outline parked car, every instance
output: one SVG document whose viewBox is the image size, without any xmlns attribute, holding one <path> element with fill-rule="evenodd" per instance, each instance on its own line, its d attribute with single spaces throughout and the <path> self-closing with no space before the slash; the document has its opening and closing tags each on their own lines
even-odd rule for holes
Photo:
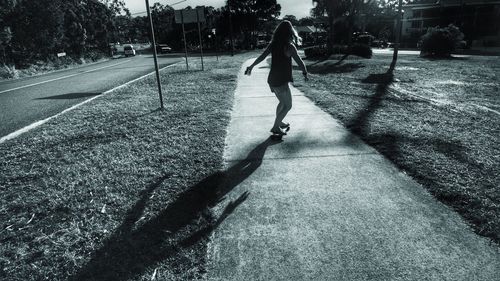
<svg viewBox="0 0 500 281">
<path fill-rule="evenodd" d="M 267 47 L 267 46 L 269 43 L 265 40 L 258 40 L 256 46 L 257 48 L 261 49 Z"/>
<path fill-rule="evenodd" d="M 157 53 L 170 53 L 172 52 L 172 48 L 165 44 L 158 44 L 157 43 L 156 48 Z"/>
<path fill-rule="evenodd" d="M 373 40 L 371 43 L 371 47 L 383 48 L 387 48 L 388 44 L 386 41 L 382 40 Z"/>
<path fill-rule="evenodd" d="M 371 45 L 373 40 L 375 40 L 375 37 L 367 32 L 354 32 L 352 35 L 352 41 L 357 43 L 364 44 L 369 46 Z"/>
<path fill-rule="evenodd" d="M 136 55 L 136 51 L 132 45 L 126 45 L 122 48 L 124 49 L 124 53 L 126 57 L 130 56 L 134 56 Z"/>
</svg>

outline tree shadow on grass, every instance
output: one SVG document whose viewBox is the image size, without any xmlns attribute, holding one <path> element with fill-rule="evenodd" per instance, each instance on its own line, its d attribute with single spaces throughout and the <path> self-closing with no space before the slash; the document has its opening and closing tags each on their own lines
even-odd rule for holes
<svg viewBox="0 0 500 281">
<path fill-rule="evenodd" d="M 384 97 L 385 100 L 390 101 L 396 103 L 400 103 L 404 104 L 407 103 L 411 103 L 428 104 L 428 102 L 423 100 L 421 100 L 414 98 L 409 98 L 405 99 L 397 97 Z M 349 97 L 366 100 L 370 100 L 373 96 L 370 96 L 353 92 L 335 92 L 334 94 L 337 96 L 342 96 Z"/>
<path fill-rule="evenodd" d="M 206 240 L 216 227 L 242 203 L 247 199 L 249 193 L 245 192 L 236 199 L 228 204 L 219 218 L 214 219 L 211 214 L 209 208 L 214 206 L 222 200 L 226 194 L 252 174 L 261 164 L 265 153 L 268 147 L 277 143 L 269 138 L 252 149 L 246 158 L 238 162 L 223 172 L 219 172 L 207 177 L 178 195 L 176 199 L 155 217 L 142 225 L 138 223 L 152 194 L 169 175 L 158 178 L 141 192 L 139 199 L 127 213 L 123 222 L 104 243 L 102 247 L 93 253 L 89 261 L 69 280 L 127 280 L 144 273 L 148 268 L 164 261 L 173 267 L 173 271 L 181 271 L 191 267 L 193 262 L 188 260 L 183 253 L 185 249 L 193 247 L 205 247 Z M 205 255 L 197 257 L 202 263 Z"/>
<path fill-rule="evenodd" d="M 172 74 L 190 74 L 200 72 L 205 72 L 208 70 L 201 70 L 201 66 L 196 68 L 193 68 L 193 66 L 190 66 L 189 70 L 184 69 L 180 70 L 170 71 L 167 73 Z"/>
<path fill-rule="evenodd" d="M 493 174 L 497 173 L 492 168 L 468 156 L 466 146 L 453 140 L 442 139 L 437 137 L 431 138 L 403 135 L 393 132 L 362 136 L 363 140 L 374 147 L 398 167 L 403 170 L 410 176 L 425 187 L 437 200 L 451 207 L 470 223 L 475 233 L 479 235 L 489 237 L 498 244 L 500 240 L 500 235 L 495 229 L 495 225 L 485 226 L 485 220 L 493 220 L 494 212 L 489 213 L 483 208 L 479 207 L 484 199 L 470 192 L 465 192 L 460 186 L 460 182 L 466 183 L 472 179 L 486 190 L 496 191 L 497 187 L 491 181 L 483 180 L 482 174 Z M 433 151 L 430 157 L 420 159 L 417 154 L 418 163 L 409 160 L 416 159 L 404 148 L 409 146 L 418 147 L 419 153 Z M 449 168 L 454 167 L 455 163 L 465 163 L 467 167 L 467 175 L 464 179 L 458 170 L 455 174 L 449 172 Z M 456 184 L 449 185 L 443 178 L 456 180 Z M 433 157 L 433 153 L 439 156 Z M 439 157 L 441 153 L 444 157 Z"/>
<path fill-rule="evenodd" d="M 309 66 L 308 69 L 311 73 L 318 74 L 338 73 L 342 73 L 353 72 L 362 67 L 364 67 L 364 63 L 341 63 L 330 61 L 325 61 L 325 62 L 312 65 Z"/>
<path fill-rule="evenodd" d="M 403 135 L 392 132 L 392 133 L 366 135 L 362 137 L 367 143 L 375 147 L 390 160 L 409 171 L 416 176 L 419 172 L 412 167 L 407 166 L 399 160 L 404 153 L 402 147 L 407 146 L 419 147 L 421 151 L 432 150 L 440 154 L 445 155 L 447 159 L 451 159 L 457 162 L 468 164 L 471 168 L 484 171 L 488 173 L 492 173 L 484 163 L 476 161 L 467 154 L 467 147 L 455 140 L 447 140 L 436 137 L 430 138 L 424 137 Z M 423 178 L 423 175 L 430 175 L 436 172 L 435 166 L 431 166 L 429 171 L 425 171 L 422 175 L 418 175 L 419 178 Z M 419 166 L 419 170 L 426 167 Z M 446 163 L 441 164 L 446 166 Z"/>
<path fill-rule="evenodd" d="M 467 147 L 457 141 L 432 137 L 407 136 L 392 132 L 385 132 L 378 134 L 372 134 L 368 129 L 371 116 L 379 108 L 386 95 L 388 86 L 392 81 L 392 75 L 379 74 L 370 76 L 363 80 L 364 83 L 377 83 L 375 94 L 371 96 L 365 108 L 347 122 L 347 127 L 364 141 L 375 148 L 392 162 L 400 169 L 404 171 L 421 184 L 439 201 L 453 208 L 461 215 L 472 224 L 474 230 L 477 234 L 489 237 L 498 243 L 500 239 L 494 228 L 484 226 L 485 215 L 483 210 L 465 211 L 474 206 L 481 205 L 480 198 L 474 195 L 458 190 L 456 186 L 452 187 L 444 181 L 443 177 L 451 181 L 455 180 L 468 182 L 467 178 L 460 177 L 460 173 L 449 173 L 448 168 L 458 163 L 465 163 L 468 168 L 468 178 L 475 177 L 479 182 L 484 173 L 492 175 L 497 172 L 467 155 Z M 481 181 L 485 189 L 492 190 L 496 189 L 489 181 Z M 428 153 L 430 157 L 420 157 L 418 153 Z M 412 154 L 412 149 L 407 147 L 414 147 L 418 155 Z M 417 159 L 418 163 L 412 161 Z"/>
<path fill-rule="evenodd" d="M 86 98 L 100 95 L 103 93 L 95 93 L 92 92 L 88 93 L 72 93 L 57 95 L 49 96 L 45 97 L 37 98 L 34 100 L 39 100 L 66 99 L 75 99 Z"/>
<path fill-rule="evenodd" d="M 368 102 L 364 109 L 360 110 L 351 120 L 347 122 L 346 127 L 356 134 L 360 135 L 364 135 L 368 126 L 369 120 L 372 114 L 381 106 L 382 102 L 387 94 L 388 89 L 389 85 L 393 82 L 393 73 L 389 71 L 381 74 L 371 74 L 366 78 L 362 80 L 362 83 L 376 84 L 375 93 L 370 97 Z"/>
</svg>

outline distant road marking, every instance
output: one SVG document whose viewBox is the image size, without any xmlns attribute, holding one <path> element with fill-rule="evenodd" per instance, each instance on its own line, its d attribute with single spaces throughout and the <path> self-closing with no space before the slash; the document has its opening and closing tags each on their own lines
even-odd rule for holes
<svg viewBox="0 0 500 281">
<path fill-rule="evenodd" d="M 494 113 L 498 115 L 500 115 L 500 112 L 492 109 L 485 106 L 479 105 L 474 103 L 470 103 L 475 106 L 483 109 L 484 110 Z"/>
<path fill-rule="evenodd" d="M 57 114 L 42 120 L 37 121 L 33 123 L 7 135 L 1 138 L 0 139 L 0 144 L 6 141 L 17 137 L 22 134 L 31 130 L 59 116 L 93 100 L 104 95 L 124 87 L 130 84 L 146 77 L 156 72 L 154 71 L 137 78 L 127 82 L 121 85 L 106 91 L 101 94 L 88 99 L 69 108 L 68 108 Z M 166 66 L 160 69 L 160 71 L 167 68 L 174 66 L 182 62 L 183 61 L 179 61 L 179 62 Z"/>
<path fill-rule="evenodd" d="M 106 66 L 94 69 L 81 72 L 56 78 L 27 85 L 14 88 L 6 90 L 0 91 L 0 94 L 3 93 L 20 89 L 38 85 L 46 83 L 63 79 L 87 73 L 106 68 L 118 65 L 131 61 L 132 60 L 127 60 L 122 62 L 111 65 Z"/>
</svg>

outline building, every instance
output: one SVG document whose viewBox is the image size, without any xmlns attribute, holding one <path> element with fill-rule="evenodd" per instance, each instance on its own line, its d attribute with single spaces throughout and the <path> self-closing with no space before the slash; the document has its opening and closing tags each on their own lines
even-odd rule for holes
<svg viewBox="0 0 500 281">
<path fill-rule="evenodd" d="M 437 0 L 433 1 L 421 0 L 403 6 L 402 37 L 402 41 L 408 45 L 414 45 L 429 27 L 444 27 L 450 24 L 456 25 L 464 33 L 468 46 L 476 45 L 489 46 L 500 46 L 500 0 Z"/>
<path fill-rule="evenodd" d="M 314 26 L 296 26 L 295 28 L 298 34 L 301 38 L 303 47 L 304 46 L 309 46 L 317 44 L 321 44 L 326 42 L 326 30 L 320 27 Z"/>
</svg>

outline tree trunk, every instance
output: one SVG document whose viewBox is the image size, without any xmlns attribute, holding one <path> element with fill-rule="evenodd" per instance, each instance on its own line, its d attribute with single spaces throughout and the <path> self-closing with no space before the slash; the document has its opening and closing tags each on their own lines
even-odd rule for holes
<svg viewBox="0 0 500 281">
<path fill-rule="evenodd" d="M 358 4 L 356 0 L 353 0 L 351 10 L 348 17 L 348 30 L 347 45 L 350 47 L 352 44 L 352 37 L 354 29 L 356 12 L 357 12 L 357 6 Z"/>
<path fill-rule="evenodd" d="M 400 43 L 401 28 L 402 22 L 401 23 L 402 17 L 402 0 L 399 0 L 398 7 L 398 12 L 396 28 L 396 34 L 394 48 L 393 57 L 389 70 L 389 72 L 393 72 L 395 68 L 397 60 L 399 47 Z"/>
<path fill-rule="evenodd" d="M 334 41 L 334 20 L 333 11 L 329 11 L 328 16 L 328 26 L 329 24 L 328 33 L 327 48 L 332 51 L 333 51 Z"/>
</svg>

